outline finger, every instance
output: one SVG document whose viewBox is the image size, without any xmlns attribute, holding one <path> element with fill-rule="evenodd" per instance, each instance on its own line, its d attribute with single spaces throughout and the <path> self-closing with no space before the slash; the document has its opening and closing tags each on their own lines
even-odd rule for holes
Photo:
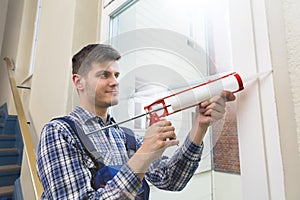
<svg viewBox="0 0 300 200">
<path fill-rule="evenodd" d="M 167 119 L 162 119 L 162 120 L 155 123 L 153 125 L 155 124 L 156 125 L 159 127 L 171 126 L 173 124 L 171 122 L 166 120 Z"/>
<path fill-rule="evenodd" d="M 237 98 L 235 96 L 232 92 L 228 91 L 225 91 L 225 90 L 219 95 L 217 95 L 208 100 L 205 101 L 200 104 L 202 106 L 200 107 L 205 107 L 212 103 L 213 102 L 217 102 L 221 105 L 225 105 L 225 102 L 232 101 L 233 101 Z"/>
<path fill-rule="evenodd" d="M 159 132 L 165 132 L 174 131 L 175 130 L 174 126 L 163 126 L 165 127 L 160 127 Z"/>
<path fill-rule="evenodd" d="M 222 106 L 225 106 L 226 102 L 225 96 L 224 98 L 222 95 L 218 95 L 213 97 L 209 100 L 211 104 L 212 103 L 214 102 Z"/>
<path fill-rule="evenodd" d="M 178 146 L 179 144 L 179 140 L 175 139 L 173 140 L 169 140 L 165 141 L 165 146 L 166 148 L 172 146 Z"/>
<path fill-rule="evenodd" d="M 161 132 L 156 134 L 157 139 L 162 141 L 166 141 L 168 139 L 176 139 L 177 137 L 174 131 L 170 131 L 166 132 Z"/>
<path fill-rule="evenodd" d="M 200 105 L 200 109 L 203 108 L 204 108 L 210 104 L 211 102 L 208 100 L 201 102 Z"/>
<path fill-rule="evenodd" d="M 206 107 L 206 111 L 210 109 L 211 109 L 217 112 L 221 113 L 225 113 L 225 105 L 222 105 L 217 102 L 214 102 L 212 103 Z"/>
<path fill-rule="evenodd" d="M 228 91 L 224 91 L 226 90 L 222 91 L 221 96 L 225 98 L 226 101 L 233 101 L 237 98 L 236 97 L 232 92 Z"/>
<path fill-rule="evenodd" d="M 218 112 L 214 110 L 210 109 L 208 110 L 204 113 L 205 116 L 210 117 L 215 121 L 220 119 L 223 118 L 224 114 L 225 113 Z"/>
<path fill-rule="evenodd" d="M 224 107 L 225 107 L 225 100 L 221 97 L 215 97 L 215 98 L 201 103 L 201 107 L 200 107 L 199 111 L 203 113 L 204 110 L 204 112 L 208 109 L 214 109 L 215 106 L 216 108 L 217 104 L 219 108 L 219 106 Z"/>
<path fill-rule="evenodd" d="M 199 111 L 200 114 L 204 114 L 207 110 L 206 108 L 200 108 Z"/>
<path fill-rule="evenodd" d="M 211 104 L 215 102 L 216 103 L 222 106 L 225 106 L 226 100 L 225 98 L 219 95 L 218 95 L 216 96 L 215 96 L 211 98 L 210 99 L 205 101 L 200 104 L 202 106 L 200 107 L 206 108 Z"/>
<path fill-rule="evenodd" d="M 166 132 L 161 135 L 162 136 L 162 140 L 172 139 L 176 139 L 177 137 L 174 131 L 168 131 L 170 132 Z"/>
</svg>

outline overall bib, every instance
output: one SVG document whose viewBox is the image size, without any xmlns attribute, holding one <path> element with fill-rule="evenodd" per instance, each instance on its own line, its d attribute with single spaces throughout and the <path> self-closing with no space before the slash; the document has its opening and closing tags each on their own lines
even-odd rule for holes
<svg viewBox="0 0 300 200">
<path fill-rule="evenodd" d="M 100 159 L 99 152 L 97 152 L 95 147 L 89 138 L 84 132 L 82 128 L 78 125 L 74 121 L 67 117 L 54 118 L 54 120 L 59 120 L 63 121 L 69 125 L 76 134 L 86 151 L 91 157 L 94 161 L 97 167 L 96 170 L 92 170 L 92 186 L 96 191 L 99 187 L 104 188 L 108 181 L 112 179 L 118 172 L 123 165 L 118 165 L 108 166 L 104 165 Z M 125 132 L 126 138 L 126 147 L 129 158 L 136 152 L 136 141 L 133 133 L 131 129 L 123 127 L 120 128 Z M 136 194 L 135 200 L 148 200 L 149 198 L 150 189 L 148 183 L 143 178 L 142 186 L 139 190 L 137 196 Z"/>
</svg>

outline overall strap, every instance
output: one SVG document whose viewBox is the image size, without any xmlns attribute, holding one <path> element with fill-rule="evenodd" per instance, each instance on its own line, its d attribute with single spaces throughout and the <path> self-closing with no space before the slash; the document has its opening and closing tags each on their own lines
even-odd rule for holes
<svg viewBox="0 0 300 200">
<path fill-rule="evenodd" d="M 82 127 L 73 121 L 73 120 L 66 116 L 62 117 L 61 117 L 53 119 L 54 120 L 59 120 L 63 121 L 69 125 L 73 131 L 78 137 L 86 150 L 93 158 L 99 162 L 100 154 L 96 149 L 94 145 L 91 141 L 89 137 L 85 134 L 82 128 Z M 136 146 L 136 140 L 134 134 L 134 132 L 130 129 L 125 127 L 121 127 L 121 128 L 124 132 L 126 137 L 126 147 L 129 158 L 135 153 L 137 149 Z"/>
<path fill-rule="evenodd" d="M 123 127 L 119 127 L 125 132 L 126 140 L 126 147 L 127 153 L 129 158 L 136 152 L 137 148 L 135 135 L 133 131 L 129 128 Z"/>
<path fill-rule="evenodd" d="M 73 131 L 78 137 L 86 150 L 92 157 L 94 159 L 98 161 L 100 157 L 100 154 L 96 149 L 94 145 L 89 138 L 84 132 L 82 128 L 82 127 L 69 118 L 65 116 L 66 117 L 61 117 L 53 119 L 54 120 L 59 120 L 63 121 L 69 125 Z"/>
</svg>

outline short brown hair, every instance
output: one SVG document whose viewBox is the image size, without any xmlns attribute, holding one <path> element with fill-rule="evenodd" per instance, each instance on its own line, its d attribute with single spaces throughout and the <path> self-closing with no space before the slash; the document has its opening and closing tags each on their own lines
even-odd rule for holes
<svg viewBox="0 0 300 200">
<path fill-rule="evenodd" d="M 108 61 L 116 61 L 120 59 L 121 57 L 118 51 L 113 48 L 112 46 L 104 44 L 89 44 L 83 48 L 77 53 L 73 56 L 72 61 L 72 74 L 85 74 L 93 62 L 102 63 Z"/>
</svg>

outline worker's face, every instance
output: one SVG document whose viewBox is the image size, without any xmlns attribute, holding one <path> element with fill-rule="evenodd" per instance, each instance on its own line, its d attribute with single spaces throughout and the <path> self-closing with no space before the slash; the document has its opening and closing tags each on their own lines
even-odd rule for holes
<svg viewBox="0 0 300 200">
<path fill-rule="evenodd" d="M 107 108 L 118 103 L 119 83 L 117 79 L 120 73 L 117 61 L 108 61 L 101 63 L 92 63 L 90 70 L 85 76 L 84 87 L 84 94 L 91 105 L 95 105 L 96 107 Z"/>
</svg>

